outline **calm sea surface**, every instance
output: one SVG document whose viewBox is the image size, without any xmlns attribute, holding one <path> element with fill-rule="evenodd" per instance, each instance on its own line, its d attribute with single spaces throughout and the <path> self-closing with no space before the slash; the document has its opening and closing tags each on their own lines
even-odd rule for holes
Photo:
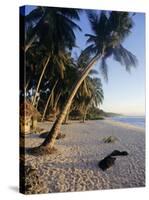
<svg viewBox="0 0 149 200">
<path fill-rule="evenodd" d="M 119 116 L 117 117 L 112 117 L 112 120 L 121 122 L 137 126 L 141 127 L 145 127 L 145 117 L 143 116 Z"/>
</svg>

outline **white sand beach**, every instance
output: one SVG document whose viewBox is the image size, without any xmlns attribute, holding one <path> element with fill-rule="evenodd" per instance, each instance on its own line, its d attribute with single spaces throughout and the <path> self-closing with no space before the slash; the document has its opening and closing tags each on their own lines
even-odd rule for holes
<svg viewBox="0 0 149 200">
<path fill-rule="evenodd" d="M 77 191 L 96 190 L 117 188 L 140 187 L 145 186 L 145 129 L 110 120 L 109 118 L 105 120 L 91 121 L 86 121 L 86 123 L 81 123 L 77 121 L 70 121 L 68 125 L 62 125 L 62 132 L 66 134 L 65 138 L 56 141 L 57 152 L 53 154 L 42 156 L 35 156 L 27 154 L 25 156 L 25 164 L 34 166 L 40 174 L 40 178 L 44 180 L 45 192 L 58 192 Z M 105 171 L 102 171 L 98 166 L 98 162 L 114 150 L 126 151 L 130 154 L 127 156 L 118 156 L 114 165 Z M 25 136 L 25 147 L 34 147 L 39 145 L 43 140 L 38 133 Z M 104 143 L 102 139 L 106 136 L 115 136 L 118 140 L 113 143 Z M 38 123 L 39 127 L 49 130 L 52 125 L 48 122 Z"/>
</svg>

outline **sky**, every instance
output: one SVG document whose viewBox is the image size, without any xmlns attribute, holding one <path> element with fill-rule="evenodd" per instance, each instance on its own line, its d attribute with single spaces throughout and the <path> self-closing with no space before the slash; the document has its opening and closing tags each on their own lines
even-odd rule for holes
<svg viewBox="0 0 149 200">
<path fill-rule="evenodd" d="M 129 73 L 126 71 L 124 66 L 122 66 L 111 58 L 107 60 L 108 68 L 108 82 L 105 82 L 99 69 L 99 63 L 95 67 L 99 72 L 99 76 L 102 81 L 104 93 L 104 101 L 100 108 L 108 112 L 114 112 L 127 115 L 145 115 L 145 13 L 138 13 L 133 17 L 134 25 L 131 35 L 124 41 L 123 46 L 130 51 L 136 56 L 138 60 L 138 64 L 136 68 L 132 68 L 131 73 Z M 82 29 L 82 32 L 76 32 L 77 42 L 78 46 L 85 48 L 86 44 L 86 37 L 84 37 L 84 33 L 91 33 L 90 25 L 86 18 L 86 14 L 82 14 L 80 22 L 78 23 Z M 79 54 L 79 50 L 75 49 L 74 51 Z"/>
<path fill-rule="evenodd" d="M 130 51 L 136 56 L 138 60 L 138 64 L 136 68 L 132 68 L 131 73 L 129 73 L 126 71 L 124 66 L 122 66 L 111 58 L 107 60 L 108 68 L 108 82 L 105 82 L 99 69 L 99 63 L 95 67 L 99 72 L 98 76 L 101 78 L 103 86 L 104 94 L 104 100 L 102 106 L 101 104 L 101 109 L 106 110 L 104 111 L 118 113 L 128 115 L 145 115 L 145 13 L 137 13 L 133 16 L 134 26 L 132 29 L 132 33 L 126 39 L 123 44 L 124 47 Z M 76 43 L 78 47 L 73 49 L 73 55 L 77 54 L 79 56 L 81 50 L 83 50 L 86 46 L 86 40 L 85 33 L 92 33 L 86 14 L 82 13 L 80 16 L 80 21 L 76 23 L 82 28 L 82 32 L 77 31 L 75 32 L 76 36 Z M 27 13 L 30 12 L 31 8 L 27 8 Z"/>
<path fill-rule="evenodd" d="M 108 84 L 104 83 L 103 86 L 104 91 L 105 95 L 105 101 L 104 99 L 103 109 L 110 111 L 124 113 L 122 114 L 137 115 L 144 115 L 145 113 L 145 18 L 144 14 L 140 13 L 139 13 L 134 16 L 135 27 L 132 30 L 132 34 L 128 37 L 124 43 L 124 47 L 131 51 L 136 56 L 138 60 L 138 64 L 137 68 L 131 70 L 131 73 L 126 72 L 125 68 L 118 63 L 114 62 L 111 58 L 108 63 L 109 69 L 109 79 Z"/>
</svg>

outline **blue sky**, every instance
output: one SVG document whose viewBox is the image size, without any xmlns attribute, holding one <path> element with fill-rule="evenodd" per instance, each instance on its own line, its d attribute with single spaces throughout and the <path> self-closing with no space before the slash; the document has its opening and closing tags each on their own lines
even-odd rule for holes
<svg viewBox="0 0 149 200">
<path fill-rule="evenodd" d="M 103 85 L 104 95 L 104 101 L 102 106 L 101 104 L 101 108 L 109 112 L 113 112 L 131 115 L 145 115 L 145 13 L 137 13 L 133 18 L 135 24 L 132 30 L 131 35 L 127 38 L 123 44 L 123 46 L 129 50 L 134 54 L 135 54 L 138 60 L 138 64 L 137 68 L 131 70 L 131 73 L 126 72 L 125 67 L 120 65 L 120 64 L 112 59 L 113 58 L 108 59 L 108 84 L 104 81 L 101 74 L 99 72 L 99 77 L 101 77 Z M 83 35 L 86 33 L 91 33 L 91 28 L 84 12 L 80 17 L 80 22 L 78 22 L 83 31 L 81 32 L 76 31 L 76 43 L 81 48 L 76 48 L 72 51 L 79 56 L 80 51 L 86 47 L 86 37 Z M 26 10 L 28 12 L 32 9 L 30 8 Z M 95 66 L 96 69 L 99 69 L 99 66 Z"/>
<path fill-rule="evenodd" d="M 119 64 L 111 59 L 108 63 L 109 67 L 109 80 L 107 85 L 103 81 L 103 85 L 105 96 L 105 101 L 104 99 L 103 109 L 110 111 L 124 113 L 124 114 L 135 115 L 143 115 L 145 112 L 145 18 L 144 14 L 140 13 L 139 13 L 134 16 L 135 27 L 132 30 L 132 34 L 127 38 L 123 45 L 134 54 L 136 55 L 138 60 L 138 64 L 137 68 L 131 70 L 131 73 L 127 73 L 124 68 L 124 67 Z"/>
</svg>

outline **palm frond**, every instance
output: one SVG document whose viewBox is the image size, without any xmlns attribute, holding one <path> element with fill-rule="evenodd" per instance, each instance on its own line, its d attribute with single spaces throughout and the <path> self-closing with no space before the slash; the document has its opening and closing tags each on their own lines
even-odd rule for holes
<svg viewBox="0 0 149 200">
<path fill-rule="evenodd" d="M 26 16 L 25 18 L 27 23 L 29 23 L 40 19 L 42 16 L 44 12 L 43 8 L 41 6 L 37 7 L 37 8 L 33 10 L 27 15 Z"/>
<path fill-rule="evenodd" d="M 90 57 L 93 55 L 97 54 L 98 49 L 96 48 L 95 44 L 92 44 L 90 45 L 86 48 L 83 50 L 82 55 Z"/>
<path fill-rule="evenodd" d="M 89 74 L 90 75 L 95 75 L 99 74 L 97 70 L 93 69 L 92 69 Z"/>
<path fill-rule="evenodd" d="M 131 67 L 136 67 L 138 62 L 138 61 L 135 55 L 134 55 L 129 51 L 121 45 L 118 46 L 120 47 L 115 48 L 113 51 L 114 59 L 119 62 L 120 62 L 120 64 L 125 66 L 127 71 L 129 71 L 130 73 Z"/>
<path fill-rule="evenodd" d="M 80 16 L 78 15 L 84 10 L 79 9 L 75 9 L 71 8 L 73 9 L 68 8 L 70 9 L 64 8 L 58 8 L 59 12 L 62 12 L 60 13 L 72 19 L 79 20 L 80 20 Z"/>
<path fill-rule="evenodd" d="M 65 16 L 66 15 L 62 15 L 56 14 L 58 15 L 66 21 L 64 22 L 67 22 L 71 28 L 72 27 L 74 29 L 78 29 L 79 31 L 83 31 L 82 30 L 79 25 L 78 25 L 73 21 Z"/>
<path fill-rule="evenodd" d="M 107 64 L 105 60 L 105 58 L 102 58 L 100 65 L 100 69 L 103 76 L 106 82 L 107 80 L 108 82 L 108 68 Z"/>
<path fill-rule="evenodd" d="M 97 41 L 97 37 L 94 35 L 89 34 L 85 34 L 86 38 L 87 36 L 88 38 L 86 42 L 88 45 L 88 43 L 92 43 Z"/>
</svg>

